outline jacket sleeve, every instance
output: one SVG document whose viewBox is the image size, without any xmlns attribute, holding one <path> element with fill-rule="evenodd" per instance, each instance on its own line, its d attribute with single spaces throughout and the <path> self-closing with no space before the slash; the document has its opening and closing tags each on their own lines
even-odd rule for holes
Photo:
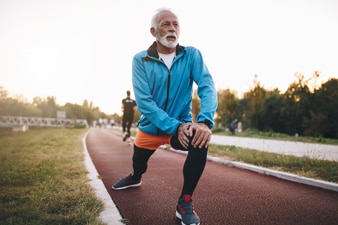
<svg viewBox="0 0 338 225">
<path fill-rule="evenodd" d="M 177 129 L 181 122 L 175 118 L 169 117 L 167 113 L 159 107 L 153 99 L 151 92 L 151 88 L 147 79 L 146 72 L 140 55 L 136 55 L 133 59 L 132 70 L 132 79 L 134 91 L 138 109 L 142 114 L 145 117 L 158 129 L 167 134 L 175 134 Z"/>
<path fill-rule="evenodd" d="M 209 71 L 207 67 L 199 50 L 195 49 L 194 56 L 194 62 L 192 75 L 195 83 L 197 84 L 198 90 L 197 88 L 198 95 L 200 99 L 200 112 L 197 116 L 197 122 L 203 122 L 207 119 L 210 123 L 210 128 L 214 127 L 214 115 L 217 109 L 218 105 L 218 99 L 216 90 L 214 82 L 212 76 Z"/>
</svg>

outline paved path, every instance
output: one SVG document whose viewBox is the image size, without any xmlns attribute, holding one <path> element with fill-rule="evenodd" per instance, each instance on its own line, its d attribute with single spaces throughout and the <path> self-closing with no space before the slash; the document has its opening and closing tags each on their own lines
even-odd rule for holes
<svg viewBox="0 0 338 225">
<path fill-rule="evenodd" d="M 211 143 L 215 144 L 224 145 L 235 145 L 239 147 L 247 148 L 264 151 L 282 154 L 294 155 L 299 157 L 306 156 L 313 158 L 335 161 L 338 161 L 338 146 L 336 145 L 316 144 L 299 142 L 287 141 L 272 140 L 252 138 L 238 137 L 234 136 L 230 136 L 212 135 Z"/>
<path fill-rule="evenodd" d="M 201 223 L 206 225 L 247 224 L 284 224 L 337 224 L 338 218 L 338 192 L 296 183 L 219 163 L 208 161 L 203 175 L 193 197 L 195 209 L 201 218 Z M 131 163 L 132 147 L 121 141 L 121 137 L 107 130 L 98 128 L 90 130 L 85 140 L 88 152 L 91 158 L 107 192 L 123 217 L 129 221 L 128 225 L 179 225 L 180 221 L 175 218 L 175 207 L 182 183 L 182 168 L 186 155 L 170 151 L 158 149 L 149 162 L 149 168 L 143 179 L 142 187 L 118 191 L 111 190 L 111 186 L 115 181 L 124 176 L 131 170 Z M 112 222 L 110 224 L 115 225 L 120 223 Z M 108 217 L 117 215 L 105 215 Z"/>
</svg>

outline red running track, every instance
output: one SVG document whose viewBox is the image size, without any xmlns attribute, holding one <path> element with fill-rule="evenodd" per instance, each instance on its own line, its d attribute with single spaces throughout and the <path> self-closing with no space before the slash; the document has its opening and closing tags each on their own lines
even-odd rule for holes
<svg viewBox="0 0 338 225">
<path fill-rule="evenodd" d="M 270 225 L 301 225 L 338 224 L 338 192 L 332 191 L 300 184 L 253 172 L 208 161 L 204 172 L 193 196 L 194 207 L 201 220 L 201 225 L 244 225 L 249 224 Z M 149 162 L 148 171 L 144 174 L 141 187 L 117 191 L 110 189 L 114 182 L 128 174 L 132 169 L 132 146 L 128 146 L 127 142 L 122 142 L 122 137 L 104 129 L 96 128 L 89 131 L 86 140 L 87 148 L 90 156 L 109 194 L 121 213 L 122 217 L 128 219 L 128 225 L 180 225 L 180 221 L 175 216 L 175 207 L 182 187 L 182 171 L 185 155 L 162 149 L 158 149 Z"/>
</svg>

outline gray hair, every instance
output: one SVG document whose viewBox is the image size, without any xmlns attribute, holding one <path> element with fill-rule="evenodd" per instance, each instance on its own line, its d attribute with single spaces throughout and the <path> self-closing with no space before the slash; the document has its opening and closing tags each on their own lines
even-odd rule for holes
<svg viewBox="0 0 338 225">
<path fill-rule="evenodd" d="M 169 8 L 163 8 L 165 7 L 161 8 L 157 10 L 156 11 L 151 20 L 151 27 L 156 29 L 157 28 L 156 25 L 157 25 L 156 23 L 159 15 L 163 12 L 169 12 L 173 14 L 177 17 L 177 15 Z"/>
</svg>

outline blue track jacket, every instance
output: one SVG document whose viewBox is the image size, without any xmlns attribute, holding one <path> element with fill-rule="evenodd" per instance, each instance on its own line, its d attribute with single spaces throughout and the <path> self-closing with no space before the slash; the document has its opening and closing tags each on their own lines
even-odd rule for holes
<svg viewBox="0 0 338 225">
<path fill-rule="evenodd" d="M 211 129 L 214 125 L 213 118 L 218 105 L 217 95 L 213 79 L 206 66 L 199 50 L 193 47 L 184 47 L 177 44 L 176 51 L 176 55 L 171 66 L 170 71 L 159 57 L 156 46 L 156 42 L 154 42 L 147 51 L 141 51 L 134 56 L 132 64 L 132 81 L 137 105 L 141 115 L 138 128 L 146 133 L 153 135 L 176 134 L 177 129 L 180 124 L 192 121 L 191 109 L 192 105 L 193 82 L 197 84 L 197 91 L 200 101 L 201 110 L 197 117 L 197 122 L 202 122 L 209 121 Z"/>
</svg>

